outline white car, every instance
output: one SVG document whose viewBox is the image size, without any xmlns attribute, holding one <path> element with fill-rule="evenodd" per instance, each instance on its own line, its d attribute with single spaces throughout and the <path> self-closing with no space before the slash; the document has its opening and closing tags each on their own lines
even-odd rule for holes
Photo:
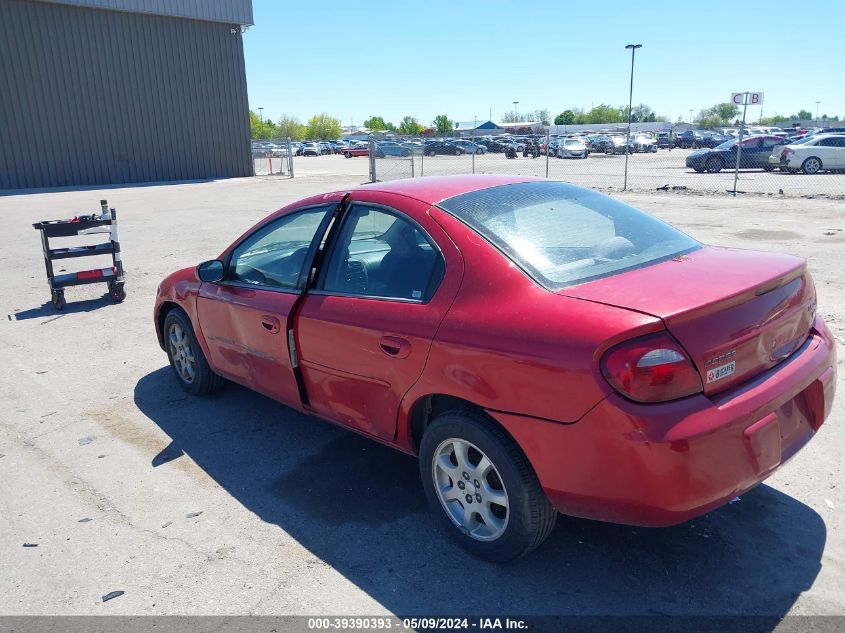
<svg viewBox="0 0 845 633">
<path fill-rule="evenodd" d="M 556 154 L 558 158 L 587 158 L 588 154 L 587 146 L 582 140 L 573 138 L 567 138 L 558 142 Z"/>
<path fill-rule="evenodd" d="M 845 135 L 837 134 L 816 134 L 800 143 L 776 147 L 769 159 L 769 164 L 782 170 L 794 173 L 800 170 L 807 174 L 815 174 L 821 171 L 830 171 L 845 170 Z"/>
</svg>

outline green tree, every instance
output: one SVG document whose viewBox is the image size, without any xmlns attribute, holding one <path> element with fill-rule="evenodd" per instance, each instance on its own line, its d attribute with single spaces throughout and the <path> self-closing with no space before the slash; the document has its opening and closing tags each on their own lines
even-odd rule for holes
<svg viewBox="0 0 845 633">
<path fill-rule="evenodd" d="M 432 126 L 434 127 L 437 134 L 444 136 L 454 131 L 454 123 L 444 114 L 439 114 L 433 119 Z"/>
<path fill-rule="evenodd" d="M 515 123 L 524 122 L 528 120 L 525 114 L 520 114 L 515 111 L 511 110 L 504 113 L 501 118 L 501 122 L 508 123 Z"/>
<path fill-rule="evenodd" d="M 424 128 L 415 117 L 409 116 L 405 116 L 400 123 L 398 130 L 400 134 L 411 136 L 416 136 L 420 134 Z"/>
<path fill-rule="evenodd" d="M 602 123 L 617 123 L 627 119 L 627 108 L 624 109 L 624 116 L 622 109 L 605 104 L 599 104 L 586 113 L 586 119 L 585 123 L 595 124 Z"/>
<path fill-rule="evenodd" d="M 810 120 L 814 118 L 811 112 L 804 109 L 801 109 L 793 118 L 800 120 Z"/>
<path fill-rule="evenodd" d="M 575 113 L 571 110 L 565 110 L 555 117 L 554 122 L 555 125 L 570 125 L 574 124 L 576 118 Z"/>
<path fill-rule="evenodd" d="M 631 118 L 632 122 L 654 122 L 658 119 L 656 114 L 647 104 L 639 104 L 632 107 Z"/>
<path fill-rule="evenodd" d="M 251 132 L 251 138 L 255 140 L 268 140 L 272 138 L 275 130 L 274 124 L 270 120 L 262 121 L 258 114 L 251 110 L 249 112 Z"/>
<path fill-rule="evenodd" d="M 339 120 L 325 113 L 321 113 L 313 116 L 309 120 L 305 129 L 305 138 L 312 140 L 328 140 L 338 138 L 341 134 L 341 128 Z"/>
<path fill-rule="evenodd" d="M 739 114 L 739 107 L 729 102 L 724 102 L 715 105 L 711 109 L 711 113 L 726 124 L 735 119 Z"/>
<path fill-rule="evenodd" d="M 364 121 L 363 126 L 373 131 L 380 131 L 388 129 L 389 124 L 385 122 L 381 116 L 372 116 Z"/>
<path fill-rule="evenodd" d="M 300 139 L 304 137 L 305 133 L 305 127 L 298 118 L 286 115 L 282 115 L 275 125 L 275 130 L 277 134 L 277 138 L 284 138 L 289 137 L 292 139 Z"/>
<path fill-rule="evenodd" d="M 716 127 L 730 125 L 735 120 L 739 113 L 739 108 L 733 104 L 728 102 L 723 102 L 708 108 L 700 110 L 698 116 L 693 120 L 696 124 L 702 127 Z"/>
</svg>

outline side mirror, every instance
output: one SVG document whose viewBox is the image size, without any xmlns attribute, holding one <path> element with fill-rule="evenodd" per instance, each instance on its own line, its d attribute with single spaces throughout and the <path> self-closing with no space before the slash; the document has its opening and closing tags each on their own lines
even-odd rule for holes
<svg viewBox="0 0 845 633">
<path fill-rule="evenodd" d="M 217 282 L 223 279 L 225 270 L 223 262 L 216 260 L 209 260 L 198 265 L 196 269 L 197 275 L 202 282 Z"/>
</svg>

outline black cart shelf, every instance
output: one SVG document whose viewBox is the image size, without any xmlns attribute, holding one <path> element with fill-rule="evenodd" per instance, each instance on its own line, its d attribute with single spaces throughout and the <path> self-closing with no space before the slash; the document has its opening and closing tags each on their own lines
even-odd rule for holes
<svg viewBox="0 0 845 633">
<path fill-rule="evenodd" d="M 63 290 L 70 286 L 98 283 L 107 283 L 110 298 L 116 302 L 122 302 L 126 296 L 124 285 L 124 272 L 121 257 L 117 226 L 117 215 L 115 209 L 109 209 L 106 201 L 101 199 L 101 215 L 82 216 L 68 220 L 43 221 L 33 224 L 34 228 L 40 231 L 46 270 L 51 293 L 51 302 L 56 310 L 63 310 L 66 304 Z M 59 274 L 55 274 L 53 264 L 54 260 L 93 256 L 98 255 L 112 255 L 112 267 Z M 106 242 L 93 245 L 55 248 L 50 247 L 50 238 L 67 237 L 92 234 L 107 234 L 110 239 Z"/>
</svg>

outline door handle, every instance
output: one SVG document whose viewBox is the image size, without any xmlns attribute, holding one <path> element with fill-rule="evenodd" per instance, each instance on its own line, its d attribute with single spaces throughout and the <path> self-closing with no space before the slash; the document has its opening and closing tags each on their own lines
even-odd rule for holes
<svg viewBox="0 0 845 633">
<path fill-rule="evenodd" d="M 379 342 L 379 346 L 382 351 L 389 356 L 396 358 L 405 358 L 410 354 L 411 348 L 410 342 L 402 338 L 390 336 L 383 336 Z"/>
<path fill-rule="evenodd" d="M 261 316 L 261 324 L 264 329 L 271 333 L 278 333 L 280 330 L 280 320 L 274 316 L 266 315 Z"/>
</svg>

